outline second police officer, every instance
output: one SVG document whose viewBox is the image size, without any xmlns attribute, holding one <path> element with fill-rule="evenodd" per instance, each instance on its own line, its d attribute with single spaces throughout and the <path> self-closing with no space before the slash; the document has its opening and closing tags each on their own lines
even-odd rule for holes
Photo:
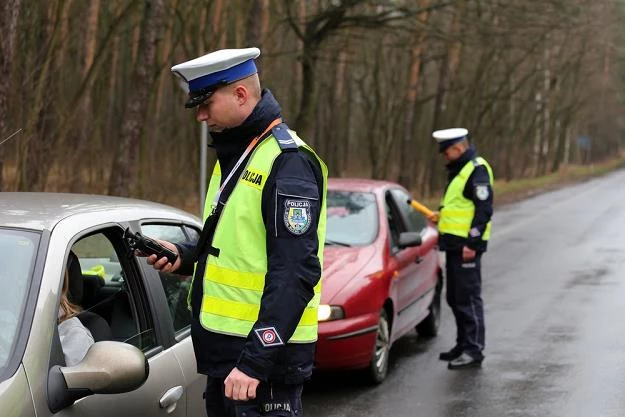
<svg viewBox="0 0 625 417">
<path fill-rule="evenodd" d="M 448 181 L 439 212 L 435 213 L 430 220 L 438 223 L 440 250 L 446 253 L 447 301 L 454 314 L 457 330 L 456 345 L 450 350 L 440 354 L 440 359 L 448 362 L 448 369 L 459 369 L 480 366 L 484 358 L 485 334 L 483 303 L 481 296 L 481 263 L 482 255 L 487 249 L 487 245 L 491 232 L 491 219 L 493 212 L 493 172 L 487 161 L 478 155 L 475 149 L 468 144 L 468 132 L 464 127 L 433 131 L 433 136 L 439 145 L 439 150 L 447 161 Z"/>
<path fill-rule="evenodd" d="M 317 332 L 317 308 L 319 303 L 321 268 L 325 234 L 327 170 L 322 160 L 282 120 L 280 105 L 269 90 L 261 88 L 254 60 L 261 52 L 256 48 L 220 50 L 172 67 L 172 72 L 180 78 L 189 95 L 186 108 L 196 108 L 196 120 L 208 123 L 217 159 L 207 193 L 204 212 L 205 225 L 196 246 L 174 245 L 168 242 L 161 242 L 181 255 L 174 265 L 153 255 L 147 259 L 156 268 L 168 272 L 191 273 L 196 268 L 189 299 L 193 318 L 191 330 L 198 372 L 207 375 L 205 398 L 208 417 L 274 415 L 302 415 L 301 397 L 303 382 L 311 376 Z"/>
</svg>

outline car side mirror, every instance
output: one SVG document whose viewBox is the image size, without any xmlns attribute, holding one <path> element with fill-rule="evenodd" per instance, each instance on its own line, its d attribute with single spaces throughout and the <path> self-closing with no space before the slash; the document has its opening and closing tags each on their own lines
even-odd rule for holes
<svg viewBox="0 0 625 417">
<path fill-rule="evenodd" d="M 422 244 L 422 239 L 420 233 L 416 232 L 403 232 L 399 234 L 398 245 L 401 250 L 402 249 L 419 246 Z"/>
<path fill-rule="evenodd" d="M 149 374 L 149 366 L 145 355 L 137 348 L 126 343 L 110 341 L 101 341 L 92 345 L 81 362 L 71 367 L 65 367 L 55 366 L 51 368 L 48 378 L 48 400 L 50 411 L 55 413 L 69 406 L 79 399 L 94 394 L 111 394 L 128 392 L 137 389 L 146 381 Z"/>
</svg>

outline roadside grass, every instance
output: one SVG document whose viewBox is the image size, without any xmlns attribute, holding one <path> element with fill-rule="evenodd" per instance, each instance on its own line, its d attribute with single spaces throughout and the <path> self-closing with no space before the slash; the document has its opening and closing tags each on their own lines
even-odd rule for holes
<svg viewBox="0 0 625 417">
<path fill-rule="evenodd" d="M 625 168 L 625 153 L 621 157 L 597 163 L 585 165 L 570 165 L 562 166 L 557 172 L 538 177 L 518 179 L 509 181 L 495 180 L 494 191 L 496 205 L 512 203 L 538 194 L 563 187 L 568 185 L 585 181 L 621 169 Z"/>
<path fill-rule="evenodd" d="M 517 202 L 541 193 L 557 189 L 568 185 L 585 181 L 621 169 L 625 169 L 625 152 L 623 152 L 620 157 L 597 163 L 582 165 L 564 165 L 556 172 L 543 176 L 531 178 L 524 178 L 507 181 L 496 179 L 494 184 L 495 206 Z M 434 210 L 438 209 L 440 202 L 440 198 L 427 198 L 419 200 L 421 203 Z"/>
</svg>

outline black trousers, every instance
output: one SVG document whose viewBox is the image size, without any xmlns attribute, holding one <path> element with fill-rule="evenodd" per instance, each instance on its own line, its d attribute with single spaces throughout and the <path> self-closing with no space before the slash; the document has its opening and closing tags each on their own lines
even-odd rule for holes
<svg viewBox="0 0 625 417">
<path fill-rule="evenodd" d="M 246 417 L 269 416 L 298 417 L 302 416 L 302 408 L 301 397 L 303 385 L 288 385 L 269 382 L 261 382 L 257 388 L 256 398 L 249 401 L 234 401 L 225 397 L 224 378 L 217 378 L 207 377 L 207 384 L 205 394 L 207 417 Z"/>
<path fill-rule="evenodd" d="M 468 354 L 478 359 L 483 358 L 483 350 L 485 346 L 485 330 L 483 306 L 481 295 L 481 252 L 477 252 L 476 256 L 473 260 L 466 262 L 462 260 L 462 251 L 447 251 L 446 256 L 447 294 L 447 301 L 454 315 L 457 328 L 457 334 L 456 345 Z"/>
</svg>

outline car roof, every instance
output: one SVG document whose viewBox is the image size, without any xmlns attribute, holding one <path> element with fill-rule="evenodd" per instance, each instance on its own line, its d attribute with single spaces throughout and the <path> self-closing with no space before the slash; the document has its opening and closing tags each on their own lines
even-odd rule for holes
<svg viewBox="0 0 625 417">
<path fill-rule="evenodd" d="M 392 187 L 401 187 L 399 184 L 388 181 L 357 178 L 328 178 L 328 189 L 333 190 L 360 191 L 359 192 L 376 192 Z"/>
<path fill-rule="evenodd" d="M 132 220 L 127 217 L 129 212 L 137 212 L 136 219 L 145 218 L 169 218 L 181 220 L 193 220 L 198 221 L 196 217 L 182 210 L 158 203 L 135 199 L 100 195 L 36 192 L 2 192 L 0 196 L 0 226 L 32 229 L 37 230 L 50 230 L 63 219 L 73 216 L 86 215 L 96 215 L 105 211 L 109 215 L 113 212 L 125 213 L 121 220 Z"/>
</svg>

